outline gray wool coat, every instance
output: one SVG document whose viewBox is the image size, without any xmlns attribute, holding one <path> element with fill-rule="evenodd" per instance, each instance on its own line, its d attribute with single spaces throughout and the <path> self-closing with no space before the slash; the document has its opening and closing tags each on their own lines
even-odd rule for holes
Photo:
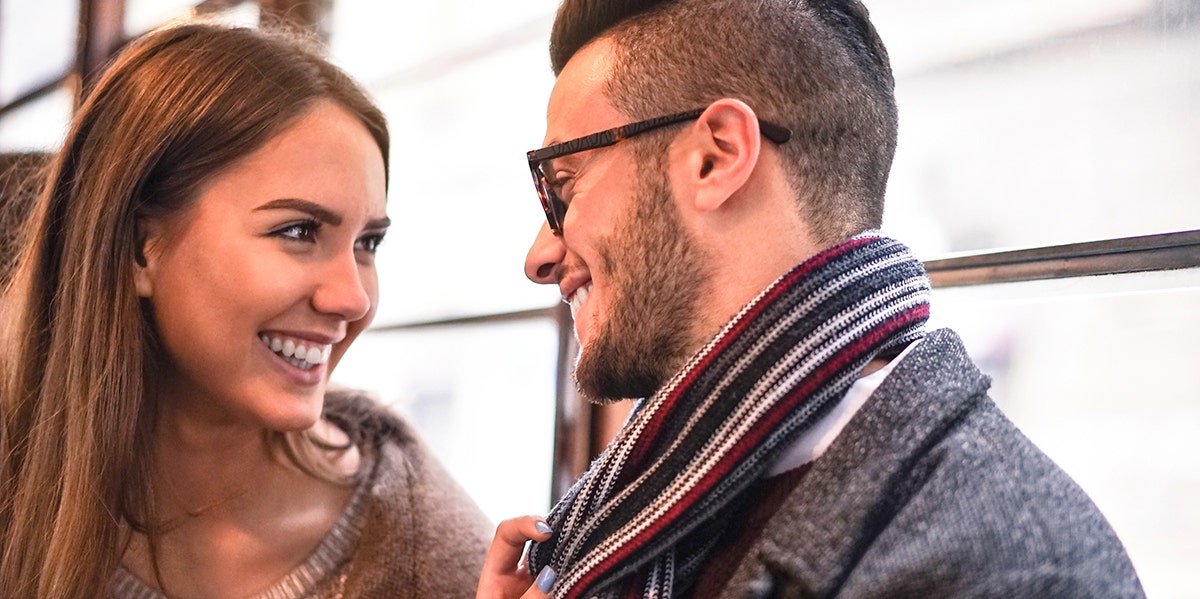
<svg viewBox="0 0 1200 599">
<path fill-rule="evenodd" d="M 1011 423 L 985 394 L 991 381 L 974 366 L 955 332 L 943 329 L 929 334 L 892 372 L 785 501 L 741 563 L 720 597 L 761 597 L 1140 597 L 1145 596 L 1124 548 L 1101 513 L 1082 490 Z"/>
</svg>

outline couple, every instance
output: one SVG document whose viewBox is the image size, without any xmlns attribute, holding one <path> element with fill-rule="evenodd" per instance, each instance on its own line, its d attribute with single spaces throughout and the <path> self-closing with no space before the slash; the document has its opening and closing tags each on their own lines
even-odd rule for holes
<svg viewBox="0 0 1200 599">
<path fill-rule="evenodd" d="M 356 85 L 301 43 L 248 31 L 196 25 L 156 32 L 128 47 L 90 94 L 49 172 L 4 303 L 0 517 L 0 589 L 19 597 L 119 596 L 413 597 L 1140 596 L 1140 584 L 1119 542 L 1088 498 L 1001 415 L 986 395 L 987 384 L 951 331 L 925 331 L 929 289 L 920 264 L 901 244 L 877 232 L 897 132 L 890 66 L 864 8 L 856 0 L 749 2 L 745 0 L 564 1 L 553 26 L 550 61 L 558 78 L 549 103 L 546 145 L 527 156 L 547 222 L 529 251 L 525 274 L 535 282 L 558 285 L 574 314 L 581 349 L 575 378 L 592 400 L 641 397 L 627 425 L 546 519 L 526 517 L 501 522 L 484 560 L 488 525 L 401 420 L 351 393 L 325 389 L 329 371 L 370 320 L 378 300 L 373 253 L 384 234 L 389 136 L 382 116 Z"/>
</svg>

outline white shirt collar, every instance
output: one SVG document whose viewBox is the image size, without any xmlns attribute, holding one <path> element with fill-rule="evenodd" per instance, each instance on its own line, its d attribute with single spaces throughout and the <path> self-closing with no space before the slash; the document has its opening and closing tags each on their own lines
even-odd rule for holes
<svg viewBox="0 0 1200 599">
<path fill-rule="evenodd" d="M 769 468 L 765 476 L 774 476 L 801 466 L 820 457 L 893 369 L 921 340 L 917 340 L 910 344 L 883 367 L 869 375 L 857 379 L 850 388 L 844 398 L 807 430 L 783 452 L 773 465 Z"/>
</svg>

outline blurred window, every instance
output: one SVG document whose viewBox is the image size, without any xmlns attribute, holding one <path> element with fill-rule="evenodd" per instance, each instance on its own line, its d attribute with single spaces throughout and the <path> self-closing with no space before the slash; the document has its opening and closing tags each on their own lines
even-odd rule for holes
<svg viewBox="0 0 1200 599">
<path fill-rule="evenodd" d="M 1087 2 L 920 0 L 866 0 L 895 65 L 901 132 L 889 190 L 885 226 L 913 244 L 924 258 L 951 252 L 1052 245 L 1200 228 L 1200 109 L 1200 3 L 1196 0 L 1092 0 Z"/>
<path fill-rule="evenodd" d="M 79 2 L 72 0 L 0 0 L 0 107 L 43 87 L 59 81 L 72 67 L 76 51 L 76 39 L 79 21 Z"/>
<path fill-rule="evenodd" d="M 126 36 L 133 37 L 156 27 L 165 22 L 175 19 L 184 17 L 191 13 L 196 0 L 126 0 L 123 27 Z"/>
<path fill-rule="evenodd" d="M 1109 520 L 1125 545 L 1149 597 L 1185 597 L 1200 587 L 1200 574 L 1193 565 L 1200 549 L 1200 471 L 1200 371 L 1196 369 L 1200 331 L 1200 268 L 1182 270 L 950 288 L 934 292 L 932 326 L 950 326 L 959 332 L 979 366 L 993 378 L 991 396 L 1018 427 L 1082 486 Z"/>
<path fill-rule="evenodd" d="M 0 152 L 53 151 L 61 145 L 73 110 L 73 87 L 65 83 L 47 93 L 18 106 L 0 115 Z"/>
<path fill-rule="evenodd" d="M 420 434 L 493 521 L 527 513 L 545 513 L 550 506 L 555 408 L 555 375 L 558 331 L 553 319 L 542 317 L 509 322 L 489 322 L 367 332 L 356 341 L 336 369 L 333 379 L 369 392 L 416 423 Z"/>
</svg>

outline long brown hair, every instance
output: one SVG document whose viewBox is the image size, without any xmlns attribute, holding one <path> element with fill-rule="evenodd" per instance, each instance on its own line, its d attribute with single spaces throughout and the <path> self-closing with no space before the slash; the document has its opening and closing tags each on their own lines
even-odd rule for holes
<svg viewBox="0 0 1200 599">
<path fill-rule="evenodd" d="M 0 300 L 0 422 L 0 589 L 12 597 L 91 597 L 106 586 L 119 563 L 129 529 L 140 530 L 152 519 L 149 469 L 156 408 L 148 390 L 161 352 L 154 327 L 135 292 L 134 271 L 140 256 L 138 219 L 164 216 L 186 208 L 212 176 L 260 147 L 322 99 L 330 99 L 357 117 L 374 137 L 387 164 L 389 141 L 384 116 L 349 77 L 323 59 L 313 44 L 293 35 L 196 22 L 153 32 L 131 43 L 104 73 L 79 110 L 32 209 L 29 233 L 10 286 Z"/>
</svg>

